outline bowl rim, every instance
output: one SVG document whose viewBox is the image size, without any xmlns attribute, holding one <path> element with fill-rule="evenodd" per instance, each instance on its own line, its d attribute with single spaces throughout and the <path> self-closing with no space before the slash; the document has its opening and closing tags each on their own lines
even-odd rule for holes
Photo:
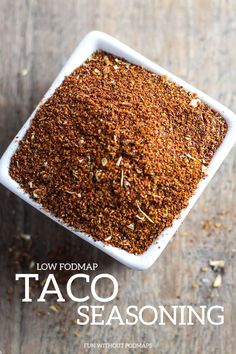
<svg viewBox="0 0 236 354">
<path fill-rule="evenodd" d="M 144 270 L 149 268 L 156 261 L 176 232 L 208 184 L 223 161 L 226 157 L 236 141 L 236 117 L 234 113 L 214 99 L 194 87 L 165 69 L 111 36 L 103 32 L 97 31 L 92 31 L 87 34 L 76 48 L 44 96 L 8 147 L 4 153 L 0 161 L 0 182 L 7 188 L 29 204 L 76 235 L 93 245 L 123 264 L 130 268 L 138 270 Z M 83 63 L 95 50 L 102 50 L 123 58 L 130 62 L 141 66 L 155 73 L 162 75 L 166 75 L 170 81 L 174 81 L 185 89 L 190 92 L 195 92 L 200 99 L 214 109 L 219 111 L 228 124 L 228 131 L 222 143 L 215 153 L 207 169 L 207 176 L 201 180 L 194 194 L 189 200 L 187 208 L 183 209 L 179 217 L 173 221 L 172 226 L 164 229 L 155 242 L 141 255 L 135 255 L 114 246 L 108 245 L 101 241 L 97 241 L 87 234 L 76 230 L 72 227 L 67 225 L 61 220 L 57 218 L 47 211 L 30 197 L 9 174 L 9 167 L 11 159 L 19 145 L 19 141 L 23 138 L 30 125 L 33 118 L 40 105 L 44 103 L 54 92 L 57 87 L 61 84 L 65 76 L 69 75 L 72 71 Z"/>
</svg>

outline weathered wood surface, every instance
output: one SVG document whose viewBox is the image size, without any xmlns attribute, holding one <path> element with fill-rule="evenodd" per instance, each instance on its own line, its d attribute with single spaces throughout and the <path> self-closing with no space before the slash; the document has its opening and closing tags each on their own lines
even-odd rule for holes
<svg viewBox="0 0 236 354">
<path fill-rule="evenodd" d="M 51 354 L 109 352 L 105 350 L 83 350 L 84 342 L 151 342 L 155 348 L 145 352 L 167 354 L 232 354 L 236 352 L 235 330 L 236 326 L 236 269 L 234 253 L 236 237 L 235 229 L 236 221 L 236 149 L 233 150 L 176 236 L 159 260 L 150 270 L 143 272 L 131 271 L 72 235 L 34 210 L 5 189 L 0 187 L 0 243 L 1 255 L 0 262 L 1 272 L 0 289 L 1 293 L 0 314 L 0 352 L 10 354 Z M 1 154 L 25 121 L 81 38 L 90 30 L 97 29 L 111 34 L 214 97 L 236 112 L 236 68 L 235 64 L 236 4 L 234 0 L 223 1 L 217 0 L 208 1 L 200 0 L 181 1 L 167 0 L 129 0 L 111 1 L 55 0 L 28 1 L 0 0 L 0 34 L 1 38 L 0 73 L 0 151 Z M 76 318 L 76 304 L 67 303 L 58 314 L 49 311 L 50 315 L 39 316 L 36 312 L 48 310 L 49 304 L 21 304 L 19 299 L 23 288 L 14 282 L 13 260 L 18 257 L 17 252 L 8 248 L 22 243 L 15 238 L 22 233 L 30 234 L 33 240 L 30 252 L 36 261 L 43 262 L 47 260 L 49 251 L 64 247 L 64 261 L 99 261 L 99 272 L 106 271 L 116 276 L 120 285 L 118 306 L 124 310 L 129 303 L 140 306 L 165 304 L 204 305 L 218 304 L 225 307 L 225 326 L 200 325 L 185 327 L 171 325 L 146 327 L 141 325 L 130 327 L 86 326 L 79 329 L 69 321 Z M 206 266 L 209 258 L 225 260 L 227 265 L 222 287 L 211 294 L 211 284 L 215 275 L 210 269 L 206 274 L 199 269 Z M 212 219 L 210 228 L 203 227 L 202 222 Z M 7 294 L 12 288 L 15 294 Z M 215 223 L 223 224 L 218 229 Z"/>
</svg>

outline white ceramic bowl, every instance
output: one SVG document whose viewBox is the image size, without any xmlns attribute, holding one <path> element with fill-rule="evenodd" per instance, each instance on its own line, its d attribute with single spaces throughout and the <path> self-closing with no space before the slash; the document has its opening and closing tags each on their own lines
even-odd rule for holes
<svg viewBox="0 0 236 354">
<path fill-rule="evenodd" d="M 28 129 L 38 107 L 34 111 L 9 146 L 0 161 L 0 182 L 10 190 L 31 205 L 80 237 L 106 253 L 125 265 L 134 269 L 141 270 L 147 269 L 156 261 L 183 221 L 229 152 L 236 140 L 236 116 L 228 109 L 213 99 L 167 71 L 114 38 L 102 32 L 93 31 L 86 35 L 79 45 L 75 50 L 47 92 L 40 104 L 53 94 L 54 90 L 61 84 L 65 76 L 69 75 L 72 71 L 80 65 L 96 50 L 103 50 L 124 58 L 128 61 L 141 66 L 151 71 L 159 74 L 168 76 L 169 79 L 184 87 L 188 91 L 197 93 L 199 98 L 211 107 L 220 112 L 225 119 L 228 125 L 228 132 L 223 142 L 216 152 L 208 168 L 207 175 L 200 183 L 196 191 L 189 201 L 188 207 L 182 211 L 181 216 L 173 222 L 172 227 L 166 228 L 160 235 L 155 243 L 153 243 L 145 253 L 141 255 L 133 255 L 121 249 L 105 244 L 100 241 L 96 241 L 90 236 L 84 233 L 78 232 L 64 224 L 63 222 L 44 210 L 41 206 L 29 197 L 22 189 L 17 182 L 12 179 L 9 174 L 9 167 L 11 158 L 18 147 L 19 142 L 23 137 Z"/>
</svg>

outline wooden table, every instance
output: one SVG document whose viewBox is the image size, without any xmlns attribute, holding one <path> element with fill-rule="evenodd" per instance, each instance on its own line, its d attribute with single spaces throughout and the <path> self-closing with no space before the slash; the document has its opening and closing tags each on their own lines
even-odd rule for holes
<svg viewBox="0 0 236 354">
<path fill-rule="evenodd" d="M 236 354 L 236 268 L 235 264 L 236 186 L 236 171 L 235 148 L 229 156 L 180 230 L 159 260 L 150 270 L 142 272 L 132 271 L 72 235 L 27 205 L 4 188 L 0 186 L 0 242 L 1 254 L 0 351 L 5 354 L 61 354 L 126 352 L 119 350 L 105 350 L 84 349 L 84 343 L 111 342 L 141 342 L 152 343 L 152 350 L 127 350 L 126 353 L 197 354 Z M 91 1 L 33 0 L 0 0 L 1 65 L 0 76 L 0 150 L 1 154 L 37 104 L 80 39 L 90 30 L 97 29 L 111 34 L 147 56 L 236 111 L 236 68 L 235 64 L 236 4 L 234 0 L 223 1 L 217 0 L 163 1 L 147 0 Z M 72 320 L 76 318 L 77 304 L 68 301 L 56 312 L 52 305 L 53 301 L 41 305 L 34 301 L 30 304 L 21 303 L 22 284 L 14 282 L 15 272 L 26 272 L 31 261 L 42 262 L 63 260 L 67 262 L 99 262 L 99 269 L 96 273 L 107 272 L 113 274 L 119 282 L 119 300 L 114 301 L 123 312 L 128 305 L 135 304 L 140 307 L 147 305 L 222 305 L 225 311 L 225 324 L 221 326 L 206 325 L 174 326 L 169 323 L 165 326 L 76 326 Z M 213 290 L 211 286 L 216 274 L 210 268 L 206 273 L 200 269 L 207 267 L 209 259 L 225 260 L 226 264 L 222 287 Z M 21 240 L 21 233 L 31 235 L 31 241 Z M 100 294 L 109 294 L 109 289 L 100 285 Z M 95 300 L 91 300 L 88 305 L 98 304 Z M 88 288 L 81 288 L 81 292 L 85 294 Z"/>
</svg>

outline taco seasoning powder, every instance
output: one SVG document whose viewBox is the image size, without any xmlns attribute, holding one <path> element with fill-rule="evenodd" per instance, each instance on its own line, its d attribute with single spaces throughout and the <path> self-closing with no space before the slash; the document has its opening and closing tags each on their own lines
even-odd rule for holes
<svg viewBox="0 0 236 354">
<path fill-rule="evenodd" d="M 171 226 L 173 221 L 187 205 L 199 182 L 204 176 L 207 167 L 214 153 L 221 143 L 227 131 L 227 124 L 220 114 L 209 107 L 198 98 L 166 78 L 104 52 L 97 52 L 65 79 L 61 85 L 49 99 L 39 107 L 31 125 L 11 160 L 10 174 L 32 198 L 42 205 L 45 209 L 75 229 L 86 232 L 94 238 L 136 254 L 142 254 L 154 242 L 165 227 Z"/>
</svg>

